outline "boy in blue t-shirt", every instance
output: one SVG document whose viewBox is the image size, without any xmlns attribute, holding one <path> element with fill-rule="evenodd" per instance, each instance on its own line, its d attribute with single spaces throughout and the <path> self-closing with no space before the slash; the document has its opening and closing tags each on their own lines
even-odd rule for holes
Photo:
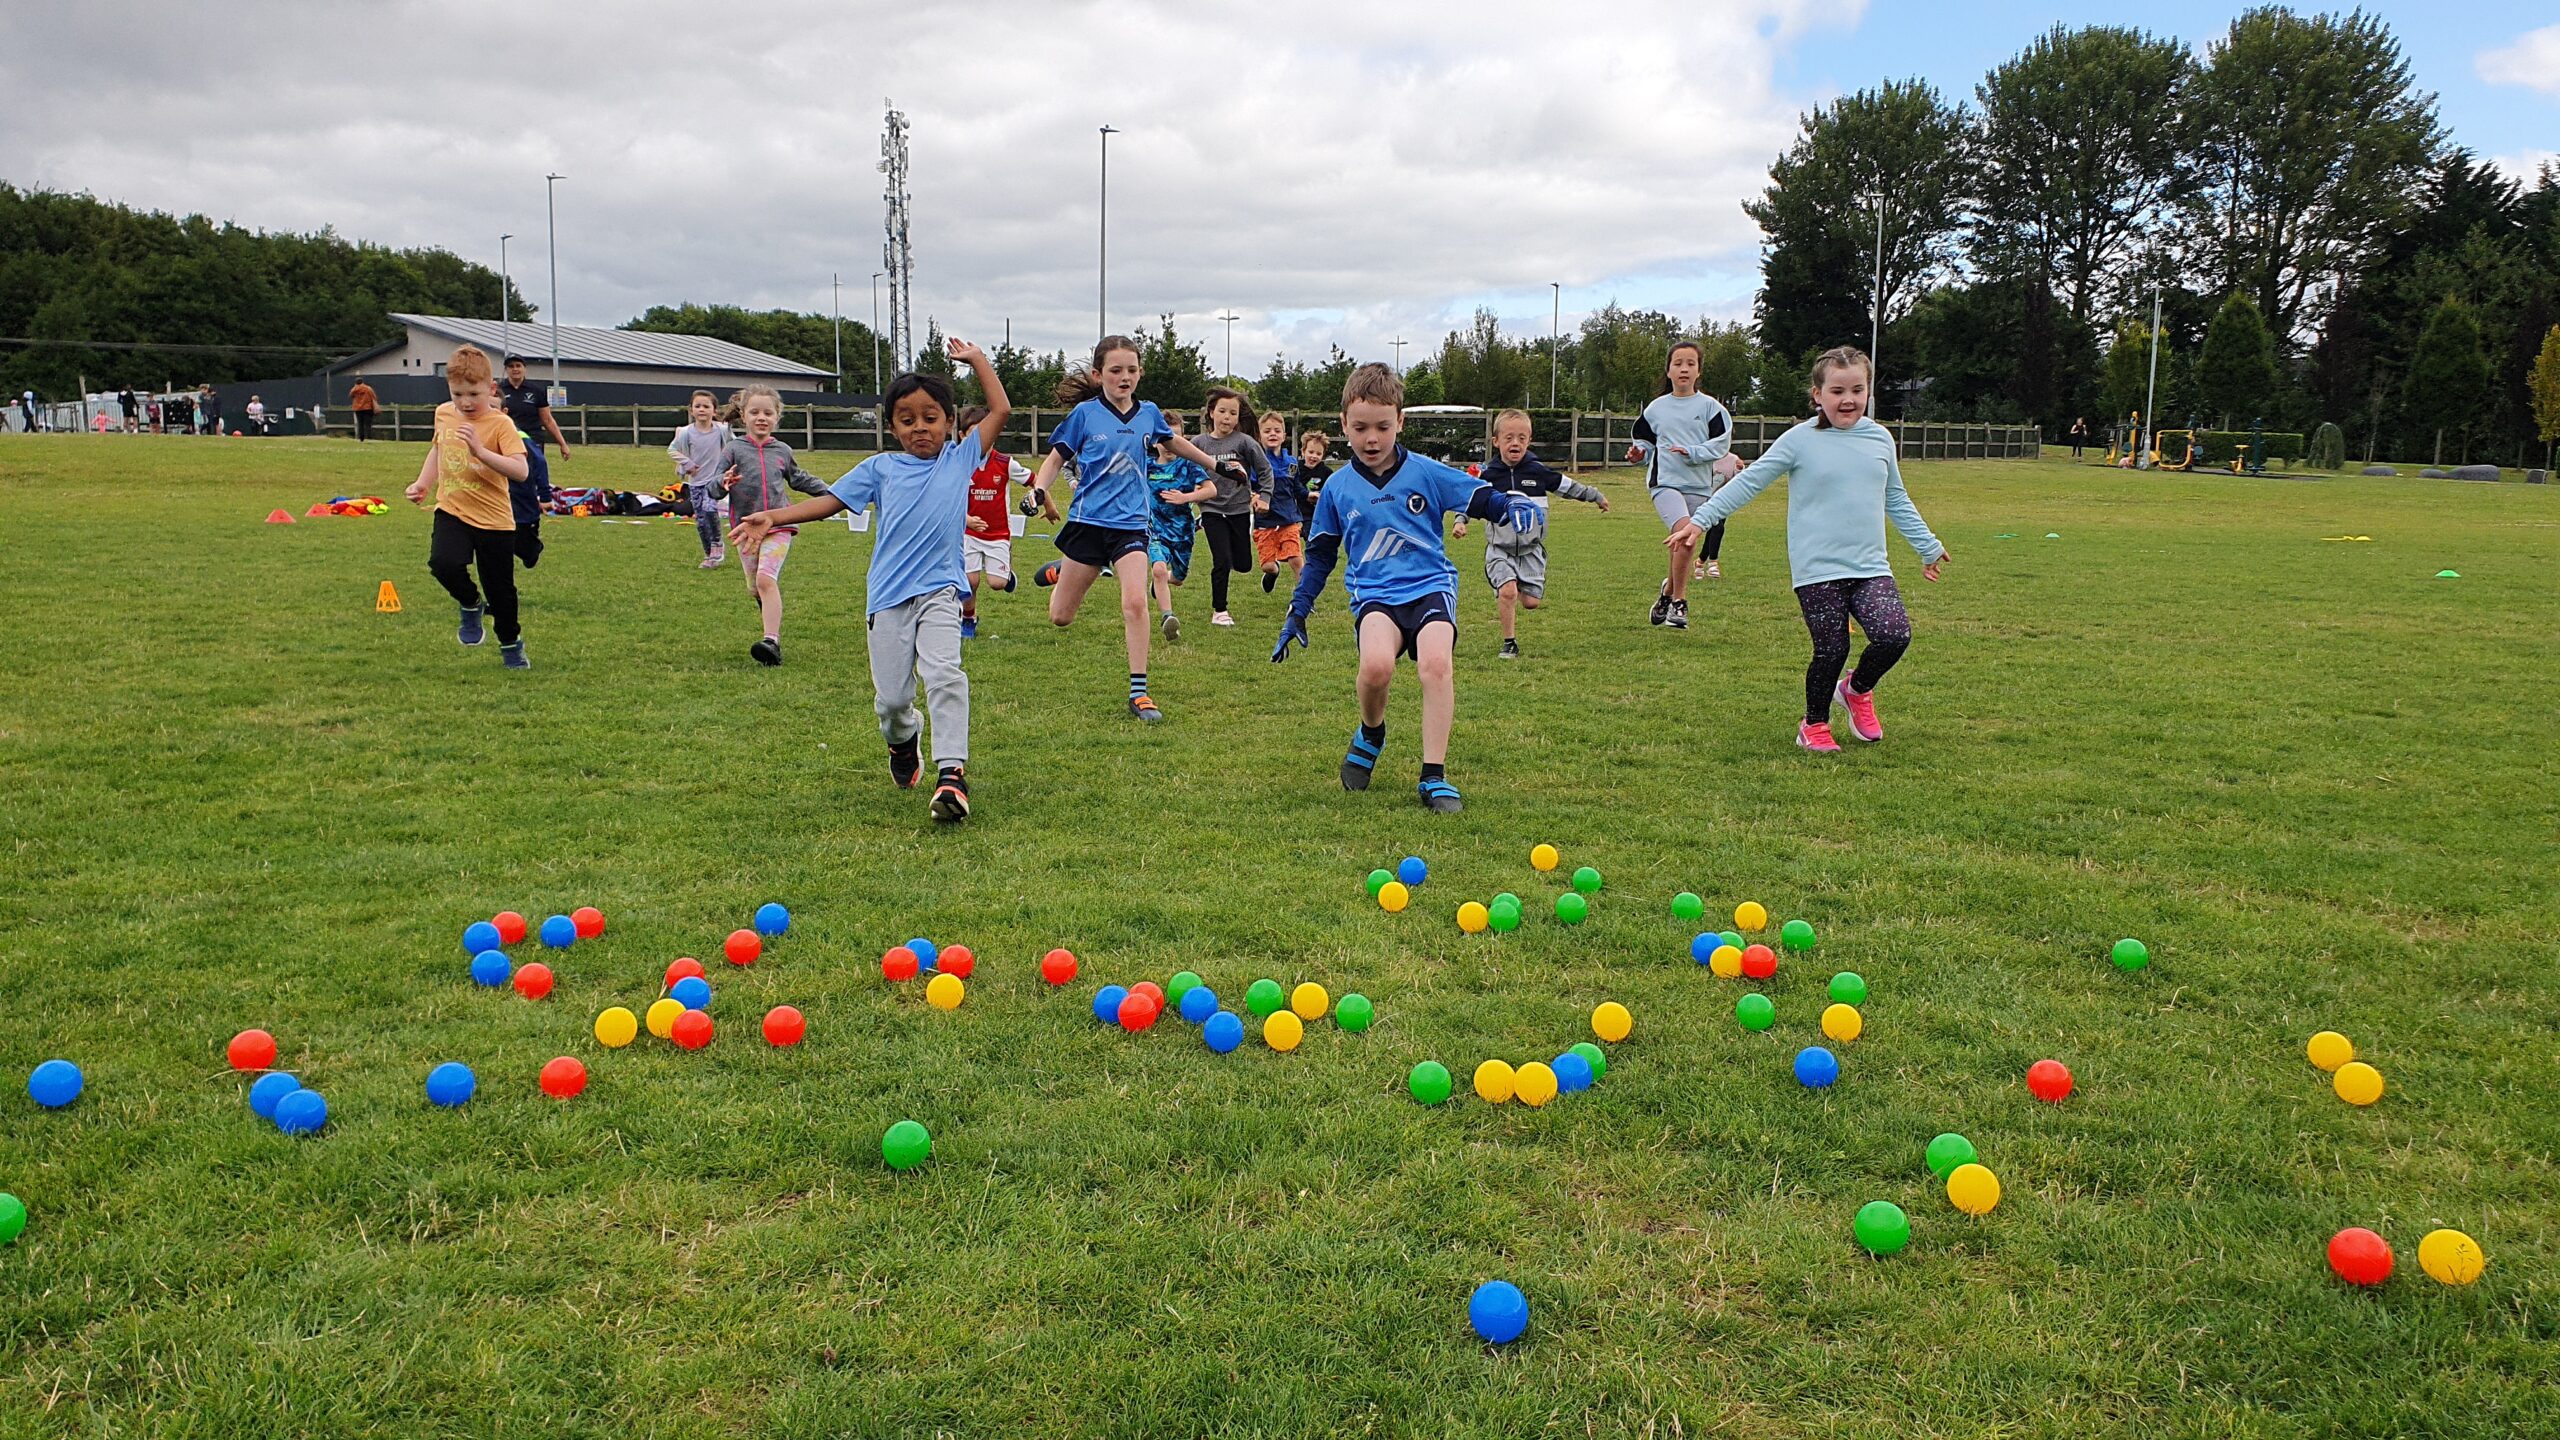
<svg viewBox="0 0 2560 1440">
<path fill-rule="evenodd" d="M 970 588 L 963 560 L 971 478 L 995 443 L 1010 412 L 1009 399 L 983 350 L 954 338 L 948 342 L 951 359 L 969 365 L 984 393 L 987 414 L 977 427 L 952 443 L 958 408 L 951 384 L 940 378 L 906 373 L 890 383 L 882 402 L 900 449 L 867 458 L 816 499 L 744 516 L 731 531 L 732 546 L 752 546 L 774 527 L 820 520 L 843 511 L 877 510 L 878 524 L 866 582 L 866 624 L 876 709 L 896 784 L 912 789 L 920 772 L 919 734 L 926 723 L 915 702 L 920 677 L 930 714 L 938 781 L 929 809 L 936 821 L 957 822 L 970 814 L 966 768 L 969 690 L 961 662 L 961 608 Z"/>
<path fill-rule="evenodd" d="M 1464 808 L 1459 793 L 1445 778 L 1445 756 L 1454 714 L 1455 567 L 1447 555 L 1441 522 L 1451 510 L 1499 524 L 1510 518 L 1512 498 L 1453 467 L 1406 451 L 1398 443 L 1404 387 L 1388 366 L 1372 362 L 1355 370 L 1343 390 L 1342 424 L 1355 461 L 1332 477 L 1318 497 L 1307 537 L 1305 565 L 1272 658 L 1283 662 L 1291 642 L 1307 645 L 1306 621 L 1339 555 L 1349 552 L 1345 580 L 1354 615 L 1359 655 L 1357 686 L 1361 723 L 1339 772 L 1346 790 L 1367 789 L 1383 742 L 1389 685 L 1398 656 L 1413 656 L 1423 694 L 1423 761 L 1418 792 L 1422 803 L 1437 813 L 1455 813 Z"/>
<path fill-rule="evenodd" d="M 1156 461 L 1149 471 L 1147 538 L 1150 589 L 1161 615 L 1161 631 L 1166 641 L 1178 641 L 1180 626 L 1173 608 L 1173 590 L 1184 585 L 1193 555 L 1198 521 L 1192 505 L 1215 495 L 1217 487 L 1199 465 L 1180 456 L 1166 444 L 1157 447 Z M 1174 435 L 1181 435 L 1182 421 L 1179 415 L 1167 415 L 1164 422 Z"/>
</svg>

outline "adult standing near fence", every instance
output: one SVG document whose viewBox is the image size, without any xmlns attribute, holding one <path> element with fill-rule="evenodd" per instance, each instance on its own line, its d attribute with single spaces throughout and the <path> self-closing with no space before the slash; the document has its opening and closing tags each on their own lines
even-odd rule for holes
<svg viewBox="0 0 2560 1440">
<path fill-rule="evenodd" d="M 38 432 L 39 426 L 36 394 L 30 389 L 23 392 L 20 401 L 20 405 L 25 433 L 33 434 Z"/>
<path fill-rule="evenodd" d="M 140 400 L 129 384 L 120 389 L 118 401 L 122 416 L 122 426 L 125 433 L 132 434 L 140 432 Z"/>
<path fill-rule="evenodd" d="M 2076 417 L 2069 433 L 2073 459 L 2081 460 L 2085 446 L 2092 436 L 2085 417 Z"/>
<path fill-rule="evenodd" d="M 541 515 L 552 496 L 544 437 L 559 445 L 560 457 L 565 462 L 569 448 L 551 411 L 546 390 L 527 379 L 525 363 L 519 356 L 509 356 L 504 367 L 505 380 L 498 387 L 500 403 L 518 430 L 527 437 L 528 477 L 510 486 L 517 531 L 517 554 L 529 570 L 537 563 L 543 546 L 539 534 Z"/>
<path fill-rule="evenodd" d="M 222 412 L 220 398 L 210 383 L 199 386 L 198 414 L 205 433 L 218 436 L 224 433 L 222 427 Z"/>
<path fill-rule="evenodd" d="M 359 374 L 349 393 L 349 408 L 353 418 L 355 439 L 360 443 L 370 440 L 378 406 L 378 396 L 363 376 Z"/>
</svg>

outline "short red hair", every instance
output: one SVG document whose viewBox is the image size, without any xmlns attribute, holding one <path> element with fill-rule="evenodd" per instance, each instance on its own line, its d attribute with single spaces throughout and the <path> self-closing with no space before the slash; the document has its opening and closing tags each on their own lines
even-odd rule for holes
<svg viewBox="0 0 2560 1440">
<path fill-rule="evenodd" d="M 446 365 L 447 380 L 471 384 L 485 383 L 493 378 L 488 356 L 476 346 L 465 343 L 453 352 Z"/>
</svg>

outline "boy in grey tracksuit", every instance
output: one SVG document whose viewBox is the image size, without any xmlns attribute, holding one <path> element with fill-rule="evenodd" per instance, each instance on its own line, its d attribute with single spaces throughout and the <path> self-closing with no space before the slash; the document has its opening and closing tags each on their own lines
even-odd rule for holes
<svg viewBox="0 0 2560 1440">
<path fill-rule="evenodd" d="M 714 398 L 708 391 L 699 391 L 693 396 L 691 422 L 676 431 L 667 450 L 686 489 L 704 552 L 701 568 L 714 569 L 724 562 L 725 550 L 721 536 L 721 470 L 713 464 L 724 457 L 733 436 L 729 426 L 716 420 Z"/>
</svg>

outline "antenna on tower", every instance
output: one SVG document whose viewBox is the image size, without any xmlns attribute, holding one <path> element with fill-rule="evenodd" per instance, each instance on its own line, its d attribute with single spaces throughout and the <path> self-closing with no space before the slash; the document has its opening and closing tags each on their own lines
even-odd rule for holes
<svg viewBox="0 0 2560 1440">
<path fill-rule="evenodd" d="M 887 177 L 883 196 L 886 202 L 884 268 L 889 284 L 888 328 L 891 357 L 895 369 L 902 371 L 910 367 L 913 260 L 909 231 L 909 153 L 907 143 L 908 119 L 891 101 L 885 99 L 886 117 L 878 169 Z"/>
</svg>

